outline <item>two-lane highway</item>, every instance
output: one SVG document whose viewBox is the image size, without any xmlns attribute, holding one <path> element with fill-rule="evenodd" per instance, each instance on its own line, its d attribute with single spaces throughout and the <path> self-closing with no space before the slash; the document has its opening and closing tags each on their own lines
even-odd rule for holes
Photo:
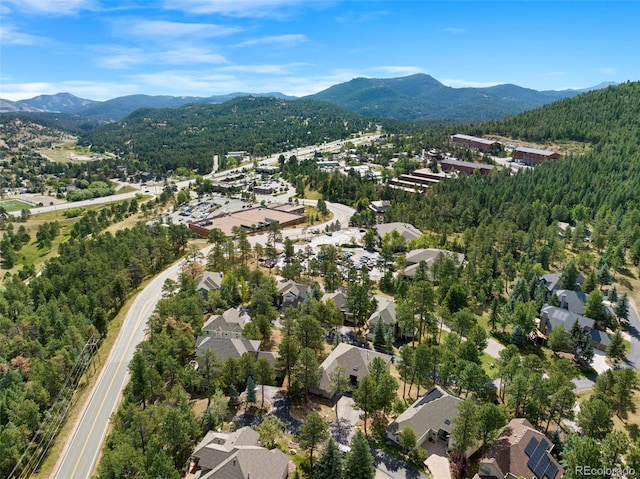
<svg viewBox="0 0 640 479">
<path fill-rule="evenodd" d="M 91 477 L 93 471 L 109 426 L 110 417 L 118 406 L 122 392 L 128 380 L 128 365 L 133 356 L 136 346 L 144 339 L 147 321 L 160 297 L 164 281 L 168 278 L 177 276 L 180 265 L 174 264 L 151 281 L 135 298 L 123 321 L 118 337 L 94 387 L 83 413 L 74 427 L 74 432 L 56 465 L 54 477 L 58 479 L 85 479 Z"/>
</svg>

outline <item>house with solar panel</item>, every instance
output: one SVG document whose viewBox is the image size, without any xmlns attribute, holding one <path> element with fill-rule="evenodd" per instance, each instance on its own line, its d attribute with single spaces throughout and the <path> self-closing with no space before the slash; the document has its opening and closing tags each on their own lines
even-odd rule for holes
<svg viewBox="0 0 640 479">
<path fill-rule="evenodd" d="M 515 418 L 510 421 L 501 434 L 479 461 L 479 470 L 473 479 L 507 479 L 519 477 L 537 479 L 558 479 L 563 476 L 564 470 L 557 460 L 551 453 L 553 445 L 544 434 L 538 431 L 524 418 Z"/>
</svg>

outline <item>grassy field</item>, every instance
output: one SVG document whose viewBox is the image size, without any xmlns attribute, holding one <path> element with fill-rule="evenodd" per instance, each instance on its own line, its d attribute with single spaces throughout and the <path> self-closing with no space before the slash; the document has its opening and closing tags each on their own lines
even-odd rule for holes
<svg viewBox="0 0 640 479">
<path fill-rule="evenodd" d="M 93 160 L 92 155 L 96 155 L 90 149 L 79 145 L 74 142 L 66 142 L 64 143 L 58 144 L 53 148 L 45 148 L 37 150 L 38 153 L 54 162 L 86 161 L 90 161 Z"/>
<path fill-rule="evenodd" d="M 4 200 L 0 200 L 0 207 L 4 208 L 7 212 L 18 211 L 24 209 L 28 209 L 33 207 L 35 205 L 20 200 L 14 199 L 8 199 Z"/>
</svg>

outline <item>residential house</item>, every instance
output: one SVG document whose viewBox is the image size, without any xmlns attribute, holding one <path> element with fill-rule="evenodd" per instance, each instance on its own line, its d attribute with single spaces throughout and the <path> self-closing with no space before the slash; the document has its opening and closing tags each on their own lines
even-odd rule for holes
<svg viewBox="0 0 640 479">
<path fill-rule="evenodd" d="M 211 315 L 204 324 L 202 330 L 202 335 L 206 336 L 241 337 L 245 325 L 252 320 L 246 309 L 240 308 L 230 308 L 220 315 Z"/>
<path fill-rule="evenodd" d="M 425 395 L 418 399 L 387 427 L 386 432 L 387 438 L 399 445 L 398 437 L 403 428 L 410 427 L 417 437 L 416 446 L 421 448 L 426 441 L 433 442 L 443 441 L 450 450 L 454 444 L 451 434 L 454 419 L 458 414 L 458 405 L 464 400 L 450 393 L 439 386 L 433 386 Z"/>
<path fill-rule="evenodd" d="M 397 222 L 391 223 L 384 223 L 376 225 L 374 228 L 377 238 L 381 241 L 385 234 L 391 233 L 394 231 L 396 231 L 408 241 L 416 239 L 421 236 L 422 236 L 422 232 L 412 225 L 407 223 Z"/>
<path fill-rule="evenodd" d="M 311 392 L 329 398 L 333 397 L 330 388 L 330 376 L 337 366 L 341 366 L 345 369 L 346 373 L 349 378 L 351 387 L 354 389 L 358 386 L 362 378 L 368 374 L 368 366 L 375 357 L 381 357 L 389 369 L 392 356 L 371 350 L 359 348 L 355 346 L 344 343 L 340 343 L 323 362 L 320 366 L 320 378 L 318 387 L 311 389 Z"/>
<path fill-rule="evenodd" d="M 561 324 L 566 332 L 570 332 L 576 321 L 584 333 L 588 333 L 591 338 L 591 342 L 594 348 L 605 351 L 610 342 L 610 337 L 606 332 L 597 330 L 593 319 L 584 316 L 562 307 L 557 307 L 546 304 L 541 309 L 538 329 L 547 339 L 554 325 Z"/>
<path fill-rule="evenodd" d="M 350 315 L 346 306 L 346 292 L 343 288 L 339 288 L 339 289 L 332 293 L 325 293 L 321 300 L 324 304 L 330 299 L 334 301 L 335 308 L 343 314 L 343 317 L 346 321 Z"/>
<path fill-rule="evenodd" d="M 201 357 L 206 349 L 210 349 L 214 351 L 218 360 L 223 361 L 229 357 L 241 358 L 244 353 L 252 353 L 257 359 L 260 346 L 260 340 L 251 340 L 239 337 L 211 336 L 203 335 L 196 338 L 196 356 Z"/>
<path fill-rule="evenodd" d="M 201 276 L 196 286 L 196 290 L 202 294 L 206 298 L 209 291 L 212 290 L 218 290 L 220 289 L 223 277 L 223 273 L 217 272 L 205 271 Z"/>
<path fill-rule="evenodd" d="M 290 306 L 295 306 L 301 303 L 312 295 L 312 291 L 311 287 L 305 284 L 296 282 L 292 280 L 288 280 L 286 281 L 278 281 L 277 287 L 278 295 L 276 302 L 277 307 L 282 308 L 286 308 Z"/>
<path fill-rule="evenodd" d="M 228 434 L 210 431 L 198 445 L 191 458 L 193 465 L 190 472 L 201 479 L 287 479 L 291 465 L 288 457 L 278 449 L 269 450 L 260 446 L 258 432 L 247 426 Z"/>
<path fill-rule="evenodd" d="M 196 357 L 201 357 L 208 348 L 215 353 L 217 360 L 221 362 L 229 357 L 233 357 L 239 359 L 246 353 L 252 354 L 256 360 L 263 358 L 267 360 L 274 369 L 277 378 L 281 377 L 282 370 L 278 367 L 277 362 L 279 356 L 277 352 L 265 351 L 260 351 L 260 341 L 235 336 L 231 334 L 227 335 L 203 335 L 196 337 Z"/>
<path fill-rule="evenodd" d="M 540 479 L 552 479 L 561 478 L 565 470 L 551 453 L 553 446 L 543 433 L 539 432 L 524 418 L 515 418 L 510 421 L 501 434 L 479 461 L 479 470 L 473 479 L 510 479 L 518 477 Z"/>
<path fill-rule="evenodd" d="M 381 319 L 387 330 L 392 331 L 394 338 L 402 337 L 403 332 L 396 320 L 396 305 L 395 300 L 385 298 L 380 296 L 376 296 L 377 306 L 375 311 L 371 315 L 368 320 L 368 324 L 369 330 L 366 337 L 370 340 L 373 340 L 375 335 L 375 329 L 379 319 Z M 412 336 L 412 331 L 408 333 Z"/>
<path fill-rule="evenodd" d="M 370 209 L 376 213 L 380 214 L 384 214 L 390 206 L 390 201 L 388 200 L 379 200 L 377 201 L 372 201 L 369 205 L 369 209 Z"/>
<path fill-rule="evenodd" d="M 405 257 L 406 265 L 402 274 L 404 276 L 410 278 L 414 277 L 420 264 L 423 260 L 429 268 L 429 270 L 433 263 L 440 254 L 443 254 L 453 259 L 458 265 L 462 265 L 465 259 L 465 255 L 461 253 L 457 253 L 446 250 L 430 248 L 420 248 L 408 252 Z"/>
</svg>

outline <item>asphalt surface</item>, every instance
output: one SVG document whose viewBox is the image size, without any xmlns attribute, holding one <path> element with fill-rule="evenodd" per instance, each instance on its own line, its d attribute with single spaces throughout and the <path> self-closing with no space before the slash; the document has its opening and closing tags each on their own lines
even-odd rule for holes
<svg viewBox="0 0 640 479">
<path fill-rule="evenodd" d="M 630 350 L 624 362 L 626 366 L 634 368 L 636 371 L 640 369 L 640 321 L 636 306 L 630 302 L 629 306 L 629 315 L 627 329 L 631 346 Z"/>
<path fill-rule="evenodd" d="M 162 286 L 167 278 L 177 276 L 181 264 L 175 264 L 154 278 L 136 297 L 124 319 L 118 337 L 93 389 L 84 411 L 75 426 L 71 441 L 67 443 L 55 468 L 54 479 L 85 479 L 90 477 L 96 465 L 109 425 L 110 418 L 119 404 L 122 392 L 129 378 L 128 365 L 133 356 L 136 347 L 145 337 L 146 323 L 161 296 Z"/>
</svg>

